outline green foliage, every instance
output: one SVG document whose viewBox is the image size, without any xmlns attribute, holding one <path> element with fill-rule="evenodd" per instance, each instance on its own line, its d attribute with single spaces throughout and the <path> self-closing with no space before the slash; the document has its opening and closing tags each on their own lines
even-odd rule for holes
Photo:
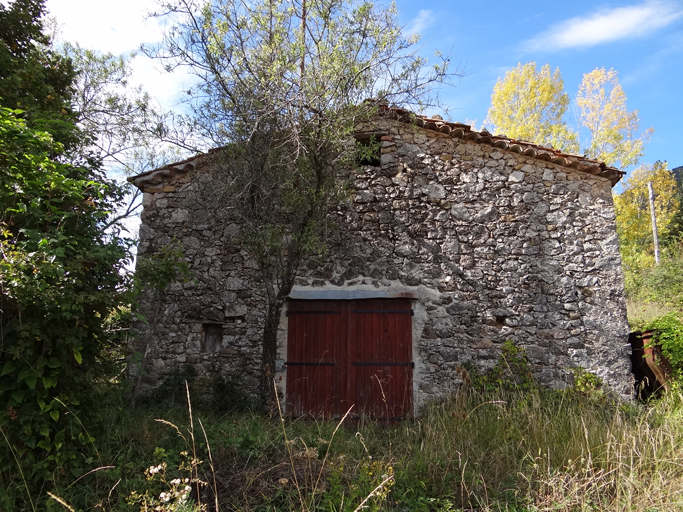
<svg viewBox="0 0 683 512">
<path fill-rule="evenodd" d="M 674 377 L 679 380 L 683 379 L 683 323 L 680 319 L 678 314 L 674 313 L 670 313 L 653 321 L 644 327 L 647 330 L 653 330 L 654 332 L 651 342 L 661 347 L 662 353 L 668 360 L 672 367 L 674 373 Z"/>
<path fill-rule="evenodd" d="M 61 129 L 64 122 L 73 124 L 77 117 L 70 107 L 75 73 L 71 60 L 49 48 L 49 38 L 44 34 L 41 18 L 44 13 L 44 0 L 14 0 L 10 5 L 0 4 L 0 78 L 0 106 L 22 110 L 18 116 L 44 131 L 50 133 L 57 141 L 69 145 L 76 145 L 78 138 L 74 131 Z"/>
<path fill-rule="evenodd" d="M 154 107 L 150 97 L 141 86 L 131 86 L 133 53 L 126 56 L 116 56 L 87 49 L 75 44 L 64 42 L 59 45 L 60 50 L 70 59 L 76 72 L 72 101 L 74 110 L 78 112 L 77 126 L 85 136 L 86 150 L 100 158 L 109 175 L 130 175 L 156 168 L 170 161 L 180 159 L 177 151 L 161 144 L 165 132 L 162 121 L 162 116 Z"/>
<path fill-rule="evenodd" d="M 680 225 L 677 219 L 681 216 L 681 189 L 665 162 L 657 162 L 652 166 L 641 166 L 632 173 L 625 185 L 625 190 L 614 198 L 618 237 L 625 280 L 626 295 L 629 300 L 629 321 L 633 329 L 642 330 L 647 322 L 671 309 L 675 310 L 683 306 L 683 256 L 679 239 Z M 655 195 L 655 210 L 660 243 L 660 263 L 655 263 L 651 217 L 648 195 L 648 182 L 652 182 Z"/>
<path fill-rule="evenodd" d="M 394 482 L 392 478 L 394 474 L 393 467 L 385 461 L 379 460 L 374 460 L 370 457 L 363 460 L 350 472 L 348 466 L 353 461 L 348 461 L 342 456 L 331 461 L 327 481 L 328 487 L 321 500 L 320 510 L 328 512 L 354 512 L 362 501 L 369 497 L 362 509 L 376 512 L 385 509 L 385 503 L 390 494 Z"/>
<path fill-rule="evenodd" d="M 526 353 L 523 347 L 516 346 L 512 340 L 505 340 L 501 346 L 501 354 L 499 360 L 491 371 L 483 376 L 475 377 L 475 382 L 489 390 L 502 389 L 518 389 L 527 390 L 536 387 Z"/>
<path fill-rule="evenodd" d="M 211 393 L 208 406 L 215 411 L 224 413 L 228 413 L 256 408 L 256 404 L 253 403 L 253 399 L 249 398 L 245 393 L 241 378 L 238 374 L 230 373 L 221 373 L 210 378 L 208 387 Z"/>
<path fill-rule="evenodd" d="M 381 143 L 373 136 L 364 142 L 356 141 L 356 161 L 359 166 L 369 165 L 374 166 L 380 166 L 381 150 Z"/>
<path fill-rule="evenodd" d="M 426 406 L 421 417 L 395 425 L 367 422 L 343 425 L 335 432 L 334 422 L 271 418 L 251 412 L 223 414 L 193 407 L 196 448 L 193 452 L 186 406 L 129 410 L 110 408 L 98 411 L 101 416 L 96 427 L 85 423 L 97 439 L 98 451 L 97 466 L 116 466 L 86 475 L 61 493 L 47 488 L 77 510 L 137 511 L 142 503 L 127 504 L 131 493 L 167 505 L 161 493 L 184 492 L 185 478 L 196 478 L 209 484 L 200 488 L 201 503 L 215 507 L 213 492 L 217 489 L 219 510 L 263 511 L 320 510 L 355 510 L 392 469 L 395 481 L 390 491 L 373 505 L 372 498 L 364 504 L 378 509 L 451 512 L 471 510 L 486 512 L 552 510 L 641 511 L 653 506 L 666 511 L 683 496 L 683 471 L 677 461 L 683 456 L 683 397 L 674 392 L 647 406 L 592 400 L 572 390 L 554 391 L 538 387 L 528 390 L 513 387 L 488 391 L 474 385 L 463 393 Z M 194 506 L 198 495 L 194 489 L 185 504 Z M 191 477 L 192 459 L 203 460 Z M 150 467 L 164 469 L 148 480 Z M 13 510 L 3 502 L 0 492 L 0 508 Z M 206 435 L 198 428 L 199 417 Z"/>
<path fill-rule="evenodd" d="M 672 220 L 681 207 L 677 185 L 674 177 L 665 162 L 657 162 L 652 166 L 641 166 L 634 171 L 624 185 L 624 189 L 622 193 L 614 197 L 615 210 L 617 217 L 617 227 L 622 257 L 627 264 L 638 266 L 645 256 L 650 256 L 648 264 L 653 267 L 654 261 L 651 257 L 654 253 L 651 217 L 648 194 L 648 182 L 651 182 L 655 193 L 655 210 L 660 241 L 670 236 L 670 225 Z"/>
<path fill-rule="evenodd" d="M 199 512 L 207 508 L 195 502 L 191 495 L 194 489 L 203 487 L 207 483 L 195 477 L 195 466 L 201 462 L 193 458 L 188 460 L 189 456 L 187 452 L 181 452 L 185 459 L 179 464 L 176 473 L 181 475 L 171 478 L 167 473 L 168 464 L 164 462 L 146 469 L 145 474 L 147 485 L 144 492 L 133 491 L 128 499 L 128 503 L 143 512 L 150 510 L 165 512 Z"/>
<path fill-rule="evenodd" d="M 0 411 L 0 425 L 7 434 L 12 450 L 0 450 L 0 469 L 3 483 L 9 485 L 16 474 L 16 459 L 21 464 L 29 481 L 39 482 L 51 475 L 73 477 L 83 466 L 83 449 L 92 442 L 80 429 L 69 409 L 87 406 L 91 394 L 88 389 L 100 371 L 100 353 L 108 340 L 104 323 L 110 311 L 120 303 L 125 279 L 121 270 L 128 250 L 119 238 L 104 233 L 100 226 L 120 194 L 114 185 L 92 180 L 90 169 L 62 163 L 58 160 L 64 148 L 47 133 L 32 129 L 13 110 L 0 109 L 0 161 L 4 170 L 0 178 L 0 248 L 2 252 L 0 267 L 2 350 L 0 357 L 0 395 L 7 407 Z"/>
<path fill-rule="evenodd" d="M 209 376 L 199 377 L 194 366 L 190 365 L 183 365 L 178 369 L 169 373 L 160 384 L 148 392 L 136 398 L 136 407 L 147 408 L 152 406 L 173 407 L 186 402 L 186 386 L 189 387 L 195 405 L 206 411 L 213 411 L 225 414 L 257 408 L 258 404 L 245 393 L 240 375 L 232 373 L 221 373 Z M 133 359 L 130 364 L 138 363 Z"/>
<path fill-rule="evenodd" d="M 603 382 L 601 378 L 594 374 L 583 369 L 585 368 L 577 367 L 571 369 L 574 376 L 573 390 L 591 400 L 599 400 L 604 396 L 604 392 L 602 388 Z"/>
<path fill-rule="evenodd" d="M 683 254 L 680 247 L 677 243 L 663 248 L 659 265 L 655 265 L 652 255 L 635 247 L 631 250 L 622 246 L 622 257 L 628 305 L 629 323 L 633 330 L 646 330 L 646 325 L 658 317 L 662 316 L 671 311 L 678 311 L 683 305 Z"/>
<path fill-rule="evenodd" d="M 629 296 L 638 298 L 647 302 L 666 304 L 676 307 L 683 305 L 683 256 L 678 246 L 665 251 L 659 265 L 650 264 L 648 260 L 641 266 L 631 265 L 626 269 L 627 277 L 627 292 Z"/>
<path fill-rule="evenodd" d="M 70 108 L 75 74 L 70 60 L 49 49 L 40 20 L 44 9 L 41 1 L 17 0 L 8 7 L 0 6 L 0 85 L 3 97 L 1 103 L 13 108 L 0 108 L 0 246 L 0 401 L 4 404 L 0 416 L 3 441 L 0 445 L 0 488 L 21 491 L 22 496 L 42 508 L 46 495 L 41 490 L 48 485 L 55 490 L 81 475 L 93 460 L 93 439 L 80 422 L 80 411 L 97 408 L 100 395 L 97 385 L 105 383 L 113 368 L 102 356 L 110 335 L 106 322 L 111 312 L 131 299 L 126 297 L 127 279 L 123 268 L 129 249 L 107 218 L 123 196 L 121 189 L 102 177 L 97 161 L 81 152 L 83 136 L 73 124 L 77 117 Z M 21 501 L 11 504 L 22 510 Z"/>
<path fill-rule="evenodd" d="M 150 255 L 147 254 L 139 256 L 136 266 L 136 278 L 139 288 L 149 287 L 160 293 L 164 293 L 165 289 L 173 282 L 187 282 L 191 275 L 189 264 L 185 258 L 181 244 L 174 239 L 170 243 L 162 247 L 161 250 Z"/>
</svg>

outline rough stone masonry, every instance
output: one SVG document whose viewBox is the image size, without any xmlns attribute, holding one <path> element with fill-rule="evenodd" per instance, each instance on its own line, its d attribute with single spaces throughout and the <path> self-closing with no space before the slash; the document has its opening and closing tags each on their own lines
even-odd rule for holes
<svg viewBox="0 0 683 512">
<path fill-rule="evenodd" d="M 358 137 L 372 135 L 381 141 L 380 165 L 368 165 L 347 172 L 353 194 L 330 214 L 329 251 L 303 266 L 291 295 L 295 298 L 347 298 L 413 296 L 413 400 L 417 412 L 427 399 L 443 396 L 461 383 L 457 367 L 468 363 L 483 373 L 496 364 L 503 341 L 512 340 L 526 350 L 536 379 L 548 386 L 561 389 L 573 383 L 571 368 L 581 367 L 600 376 L 615 393 L 628 398 L 632 393 L 624 288 L 611 189 L 623 174 L 602 164 L 528 143 L 473 131 L 467 126 L 407 115 L 404 111 L 387 109 L 385 115 L 358 127 Z M 264 302 L 254 262 L 240 245 L 240 226 L 214 213 L 195 193 L 203 185 L 202 156 L 136 176 L 132 181 L 145 192 L 138 254 L 149 255 L 176 239 L 193 269 L 191 281 L 171 284 L 163 295 L 148 290 L 140 304 L 148 323 L 140 323 L 132 349 L 145 353 L 146 384 L 153 386 L 183 364 L 194 366 L 200 374 L 230 372 L 239 375 L 247 391 L 258 393 Z M 287 316 L 284 310 L 280 321 L 278 383 L 284 394 L 286 387 Z"/>
</svg>

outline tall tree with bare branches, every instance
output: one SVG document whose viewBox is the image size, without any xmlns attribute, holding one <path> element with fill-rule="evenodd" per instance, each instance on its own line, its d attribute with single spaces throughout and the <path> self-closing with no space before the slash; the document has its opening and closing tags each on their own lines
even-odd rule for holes
<svg viewBox="0 0 683 512">
<path fill-rule="evenodd" d="M 303 259 L 323 248 L 322 233 L 328 208 L 345 193 L 338 171 L 354 163 L 357 148 L 349 141 L 355 124 L 371 116 L 380 101 L 418 110 L 437 103 L 436 87 L 453 76 L 447 58 L 430 67 L 417 52 L 417 37 L 403 37 L 395 8 L 380 9 L 369 2 L 354 0 L 231 0 L 217 1 L 175 0 L 162 3 L 159 15 L 168 15 L 172 22 L 161 45 L 146 50 L 166 63 L 167 67 L 188 66 L 197 79 L 188 104 L 193 113 L 185 118 L 186 124 L 205 146 L 225 146 L 217 165 L 223 185 L 220 205 L 241 222 L 243 243 L 259 267 L 267 303 L 263 335 L 264 401 L 272 399 L 272 382 L 275 365 L 277 327 L 282 307 L 290 292 Z"/>
</svg>

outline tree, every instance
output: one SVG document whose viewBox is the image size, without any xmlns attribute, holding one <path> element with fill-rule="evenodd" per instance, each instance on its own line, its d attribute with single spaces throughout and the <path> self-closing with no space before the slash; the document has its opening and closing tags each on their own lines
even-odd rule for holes
<svg viewBox="0 0 683 512">
<path fill-rule="evenodd" d="M 78 139 L 72 132 L 61 130 L 58 121 L 75 122 L 76 116 L 71 107 L 71 98 L 75 73 L 71 61 L 49 47 L 49 39 L 43 32 L 42 16 L 44 7 L 44 0 L 16 0 L 8 6 L 0 3 L 0 105 L 13 109 L 20 109 L 22 118 L 30 120 L 34 125 L 40 123 L 49 133 L 54 131 L 49 124 L 54 123 L 60 137 L 72 137 L 68 140 L 59 140 L 64 143 L 76 144 Z"/>
<path fill-rule="evenodd" d="M 681 209 L 681 196 L 675 179 L 665 162 L 658 162 L 651 166 L 639 166 L 629 177 L 621 194 L 614 196 L 614 201 L 621 256 L 625 274 L 626 291 L 629 296 L 648 300 L 653 299 L 666 302 L 679 295 L 676 285 L 678 279 L 673 277 L 679 272 L 680 261 L 670 250 L 680 231 L 680 226 L 677 222 Z M 653 240 L 648 193 L 648 182 L 652 182 L 655 195 L 655 210 L 659 235 L 659 239 L 664 242 L 664 258 L 659 270 L 655 266 Z M 669 273 L 658 285 L 653 284 Z"/>
<path fill-rule="evenodd" d="M 638 136 L 639 123 L 637 111 L 629 112 L 626 107 L 626 97 L 619 83 L 616 71 L 600 69 L 584 74 L 576 99 L 579 126 L 575 129 L 569 127 L 564 118 L 569 104 L 569 96 L 564 91 L 559 68 L 552 75 L 548 63 L 537 73 L 535 62 L 528 62 L 507 72 L 505 78 L 496 82 L 486 123 L 492 124 L 495 131 L 504 133 L 509 137 L 553 147 L 569 153 L 583 153 L 586 157 L 602 161 L 608 165 L 624 169 L 637 164 L 643 153 L 644 145 L 654 131 L 650 128 Z M 587 135 L 582 141 L 581 128 L 587 130 Z"/>
<path fill-rule="evenodd" d="M 0 396 L 6 407 L 0 410 L 0 426 L 8 437 L 13 454 L 7 453 L 7 446 L 0 452 L 1 484 L 8 484 L 15 455 L 32 481 L 37 484 L 56 470 L 71 470 L 84 462 L 77 457 L 83 449 L 73 415 L 68 415 L 58 400 L 72 408 L 88 405 L 94 381 L 99 374 L 99 355 L 107 340 L 103 325 L 104 319 L 121 301 L 126 246 L 118 237 L 103 232 L 102 224 L 120 196 L 114 185 L 92 180 L 91 169 L 58 162 L 64 150 L 48 133 L 30 128 L 18 116 L 20 112 L 2 109 L 0 113 L 0 161 L 3 171 L 0 182 L 0 287 L 2 294 L 0 301 Z"/>
<path fill-rule="evenodd" d="M 152 100 L 141 86 L 131 86 L 130 81 L 132 74 L 131 62 L 135 55 L 124 57 L 86 49 L 77 44 L 63 42 L 59 47 L 72 62 L 76 73 L 73 86 L 72 107 L 78 114 L 77 125 L 82 136 L 80 148 L 83 154 L 99 160 L 108 177 L 114 179 L 128 192 L 124 205 L 119 207 L 116 215 L 108 222 L 113 223 L 132 216 L 141 205 L 139 190 L 126 181 L 125 177 L 157 167 L 178 158 L 179 150 L 164 142 L 164 114 L 154 107 Z"/>
<path fill-rule="evenodd" d="M 82 132 L 73 124 L 78 119 L 71 106 L 75 74 L 70 60 L 51 51 L 41 29 L 42 1 L 18 0 L 8 8 L 0 9 L 0 53 L 12 63 L 10 73 L 4 74 L 2 93 L 9 103 L 24 105 L 26 110 L 0 107 L 0 318 L 0 402 L 0 430 L 5 438 L 0 446 L 0 488 L 8 491 L 17 486 L 29 491 L 42 488 L 47 480 L 74 479 L 84 466 L 89 438 L 79 427 L 75 412 L 94 405 L 93 386 L 103 374 L 100 355 L 108 340 L 103 323 L 110 312 L 125 300 L 126 280 L 123 268 L 127 255 L 127 245 L 107 218 L 122 197 L 121 190 L 103 176 L 98 159 L 81 150 Z M 8 492 L 0 497 L 0 508 L 12 509 Z M 19 474 L 26 480 L 18 484 Z"/>
<path fill-rule="evenodd" d="M 629 112 L 626 107 L 626 96 L 618 81 L 617 72 L 611 69 L 597 68 L 591 72 L 584 75 L 577 94 L 576 103 L 579 109 L 579 117 L 580 125 L 588 130 L 589 138 L 583 146 L 583 150 L 588 157 L 603 161 L 608 165 L 624 169 L 637 163 L 642 156 L 645 142 L 649 139 L 653 131 L 652 127 L 638 136 L 639 124 L 638 111 Z"/>
<path fill-rule="evenodd" d="M 162 150 L 159 145 L 163 140 L 163 114 L 154 106 L 151 98 L 141 85 L 131 86 L 132 69 L 131 64 L 135 54 L 125 57 L 102 53 L 66 42 L 61 45 L 62 51 L 71 59 L 76 73 L 71 107 L 78 113 L 78 127 L 87 137 L 87 149 L 101 159 L 105 168 L 111 173 L 130 175 L 147 170 L 158 164 L 153 161 Z"/>
<path fill-rule="evenodd" d="M 648 195 L 648 182 L 652 182 L 655 193 L 655 211 L 660 239 L 666 239 L 669 235 L 672 221 L 681 207 L 676 180 L 665 162 L 658 161 L 652 166 L 641 166 L 634 170 L 627 181 L 623 192 L 614 197 L 614 202 L 617 219 L 617 228 L 623 257 L 626 262 L 633 260 L 634 255 L 638 255 L 642 253 L 652 253 L 653 241 Z"/>
<path fill-rule="evenodd" d="M 503 133 L 508 137 L 547 146 L 552 146 L 567 152 L 575 152 L 578 148 L 575 134 L 568 129 L 563 118 L 569 104 L 569 96 L 564 90 L 564 84 L 558 67 L 552 74 L 549 64 L 545 64 L 538 72 L 534 61 L 523 65 L 519 63 L 517 67 L 507 72 L 504 79 L 498 79 L 492 95 L 490 108 L 485 123 L 492 124 L 495 133 Z"/>
<path fill-rule="evenodd" d="M 368 2 L 352 0 L 280 0 L 205 2 L 181 0 L 163 4 L 163 12 L 171 14 L 176 23 L 167 33 L 162 46 L 146 50 L 166 62 L 170 68 L 185 64 L 197 76 L 198 84 L 191 99 L 194 114 L 190 121 L 207 145 L 226 145 L 215 161 L 220 173 L 213 181 L 224 183 L 215 213 L 227 212 L 242 225 L 242 240 L 257 265 L 261 275 L 266 306 L 263 336 L 263 400 L 272 400 L 272 378 L 275 369 L 276 337 L 281 309 L 292 288 L 299 267 L 308 256 L 323 249 L 325 219 L 330 206 L 345 194 L 343 184 L 338 178 L 340 169 L 354 164 L 356 149 L 349 141 L 355 124 L 370 117 L 380 101 L 417 108 L 434 102 L 433 87 L 451 77 L 447 59 L 429 69 L 413 49 L 416 38 L 407 39 L 402 36 L 394 7 L 382 11 Z"/>
</svg>

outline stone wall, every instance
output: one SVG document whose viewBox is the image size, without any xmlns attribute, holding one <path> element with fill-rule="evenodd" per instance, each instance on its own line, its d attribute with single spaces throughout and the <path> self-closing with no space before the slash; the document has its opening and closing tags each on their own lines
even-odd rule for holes
<svg viewBox="0 0 683 512">
<path fill-rule="evenodd" d="M 509 338 L 526 349 L 536 377 L 546 385 L 562 389 L 572 382 L 571 367 L 582 366 L 603 378 L 615 392 L 625 397 L 632 394 L 624 289 L 609 179 L 530 156 L 385 118 L 359 129 L 381 137 L 381 167 L 365 166 L 349 175 L 353 197 L 329 215 L 330 251 L 304 265 L 291 296 L 320 298 L 333 293 L 413 293 L 415 315 L 413 325 L 415 406 L 452 390 L 460 381 L 455 369 L 466 362 L 484 372 L 497 362 L 502 342 Z M 243 374 L 246 389 L 256 393 L 260 363 L 260 341 L 263 312 L 257 270 L 238 242 L 239 226 L 218 220 L 193 193 L 202 185 L 200 172 L 173 178 L 155 193 L 146 192 L 139 252 L 144 255 L 177 238 L 193 267 L 193 281 L 173 284 L 163 298 L 147 295 L 143 305 L 150 324 L 141 326 L 136 348 L 142 352 L 149 345 L 149 384 L 180 363 L 193 364 L 200 372 L 231 371 Z M 203 323 L 221 323 L 223 339 L 215 353 L 201 353 Z M 280 363 L 286 360 L 286 321 L 283 311 L 279 340 Z M 279 384 L 285 389 L 286 370 L 279 364 Z"/>
<path fill-rule="evenodd" d="M 224 215 L 216 215 L 203 200 L 202 189 L 208 186 L 200 172 L 175 177 L 157 191 L 144 193 L 138 253 L 142 257 L 157 253 L 165 244 L 179 244 L 191 266 L 191 278 L 186 282 L 173 282 L 163 294 L 147 289 L 140 300 L 139 312 L 145 317 L 145 321 L 136 323 L 136 335 L 130 349 L 145 355 L 143 384 L 155 388 L 166 376 L 185 365 L 193 366 L 200 377 L 229 373 L 238 375 L 249 395 L 257 396 L 261 363 L 260 341 L 262 332 L 264 303 L 254 265 L 246 252 L 239 246 L 239 226 L 224 221 Z M 214 351 L 203 350 L 205 325 L 221 325 L 222 339 Z"/>
</svg>

